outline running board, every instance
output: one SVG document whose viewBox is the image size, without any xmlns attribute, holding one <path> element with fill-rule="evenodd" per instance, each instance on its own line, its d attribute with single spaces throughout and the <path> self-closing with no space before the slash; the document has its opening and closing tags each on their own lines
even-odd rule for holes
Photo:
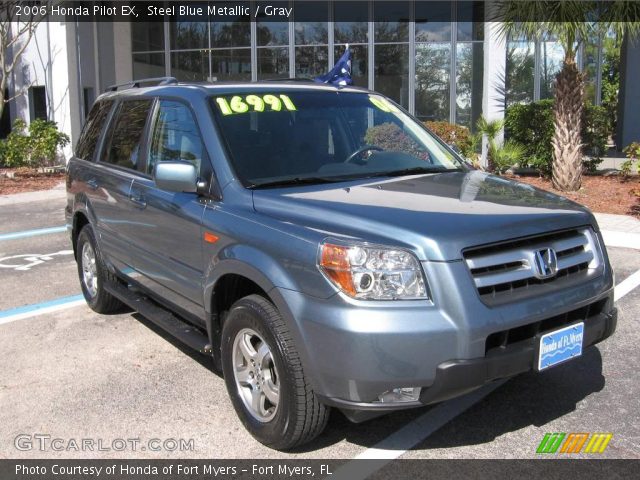
<svg viewBox="0 0 640 480">
<path fill-rule="evenodd" d="M 105 283 L 105 288 L 108 292 L 147 319 L 193 349 L 201 353 L 210 355 L 212 351 L 207 335 L 190 324 L 181 319 L 170 311 L 157 304 L 141 293 L 130 289 L 121 284 Z"/>
</svg>

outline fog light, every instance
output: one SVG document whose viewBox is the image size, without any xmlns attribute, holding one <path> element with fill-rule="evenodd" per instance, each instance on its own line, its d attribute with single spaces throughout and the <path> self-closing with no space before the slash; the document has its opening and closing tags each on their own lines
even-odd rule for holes
<svg viewBox="0 0 640 480">
<path fill-rule="evenodd" d="M 385 392 L 378 397 L 378 402 L 385 403 L 400 403 L 417 401 L 419 399 L 421 388 L 419 387 L 406 387 L 402 388 L 396 388 L 389 391 Z"/>
</svg>

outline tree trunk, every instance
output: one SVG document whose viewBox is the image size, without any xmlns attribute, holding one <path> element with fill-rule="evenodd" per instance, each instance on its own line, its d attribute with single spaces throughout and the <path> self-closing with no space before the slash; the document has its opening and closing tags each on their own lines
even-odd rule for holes
<svg viewBox="0 0 640 480">
<path fill-rule="evenodd" d="M 554 187 L 562 191 L 576 191 L 581 187 L 582 165 L 581 127 L 583 104 L 583 75 L 578 69 L 575 59 L 566 55 L 562 69 L 556 78 L 554 109 L 554 125 L 555 129 L 552 141 L 553 151 L 553 170 L 552 179 Z"/>
</svg>

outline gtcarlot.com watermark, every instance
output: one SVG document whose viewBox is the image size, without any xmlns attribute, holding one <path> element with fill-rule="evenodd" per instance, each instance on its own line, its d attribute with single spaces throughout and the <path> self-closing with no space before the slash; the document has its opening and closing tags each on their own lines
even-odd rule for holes
<svg viewBox="0 0 640 480">
<path fill-rule="evenodd" d="M 110 440 L 99 438 L 65 438 L 55 437 L 48 434 L 36 433 L 34 434 L 20 434 L 15 437 L 14 442 L 15 448 L 20 451 L 29 451 L 82 452 L 92 451 L 103 452 L 134 452 L 141 451 L 164 452 L 186 452 L 195 450 L 194 439 L 172 438 L 161 439 L 157 438 L 144 439 L 138 438 L 115 438 Z"/>
</svg>

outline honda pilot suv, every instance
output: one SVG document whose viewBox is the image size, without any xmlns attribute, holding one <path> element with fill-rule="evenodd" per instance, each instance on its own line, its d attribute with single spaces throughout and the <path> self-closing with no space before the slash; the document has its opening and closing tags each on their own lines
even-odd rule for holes
<svg viewBox="0 0 640 480">
<path fill-rule="evenodd" d="M 614 333 L 617 315 L 613 303 L 613 275 L 597 223 L 589 211 L 574 202 L 530 186 L 473 169 L 451 149 L 393 101 L 369 90 L 301 82 L 183 84 L 165 77 L 112 87 L 95 102 L 68 167 L 66 215 L 84 298 L 94 311 L 107 314 L 129 306 L 191 347 L 212 357 L 214 366 L 222 370 L 231 401 L 242 423 L 257 440 L 275 449 L 289 449 L 313 439 L 324 429 L 332 406 L 357 423 L 387 412 L 439 402 L 469 392 L 490 382 L 532 370 L 541 372 L 580 356 L 583 350 Z"/>
</svg>

